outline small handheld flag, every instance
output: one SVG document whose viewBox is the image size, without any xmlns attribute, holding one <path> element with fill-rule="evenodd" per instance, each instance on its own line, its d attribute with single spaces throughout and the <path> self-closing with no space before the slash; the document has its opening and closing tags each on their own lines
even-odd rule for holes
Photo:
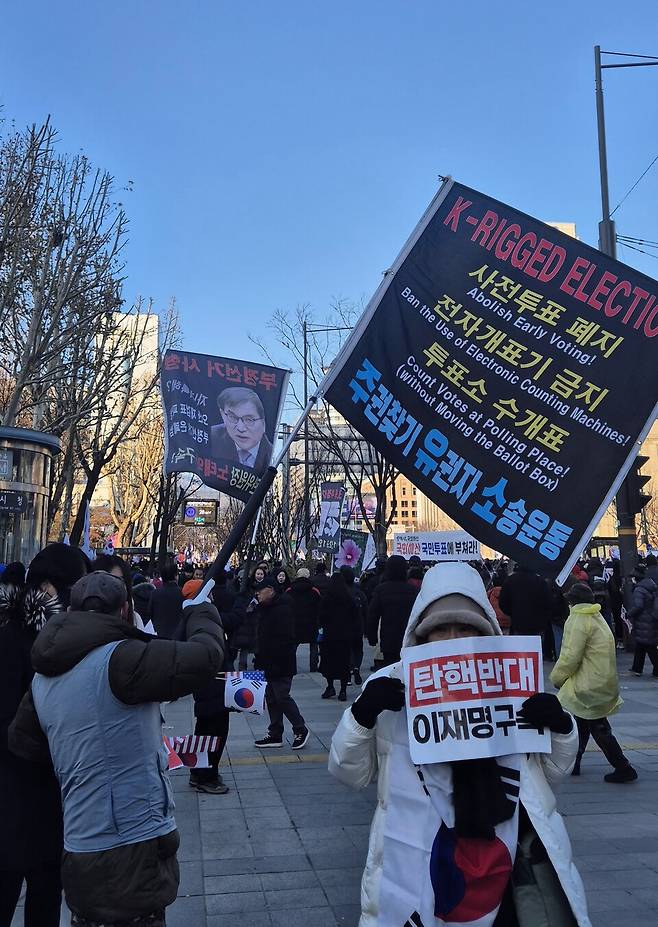
<svg viewBox="0 0 658 927">
<path fill-rule="evenodd" d="M 266 685 L 266 680 L 262 671 L 254 671 L 252 672 L 242 672 L 226 673 L 225 700 L 225 707 L 231 709 L 247 713 L 260 715 L 264 714 L 264 704 Z"/>
</svg>

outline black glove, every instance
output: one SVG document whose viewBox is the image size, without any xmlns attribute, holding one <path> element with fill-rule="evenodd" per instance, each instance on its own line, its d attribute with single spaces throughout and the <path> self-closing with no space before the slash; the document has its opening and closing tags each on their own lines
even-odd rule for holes
<svg viewBox="0 0 658 927">
<path fill-rule="evenodd" d="M 357 722 L 364 727 L 372 729 L 375 725 L 379 714 L 384 710 L 399 711 L 405 706 L 405 692 L 403 683 L 399 680 L 388 677 L 382 677 L 374 680 L 366 685 L 362 693 L 351 707 L 352 714 Z"/>
<path fill-rule="evenodd" d="M 547 728 L 556 733 L 566 734 L 571 732 L 573 725 L 571 716 L 563 710 L 557 696 L 551 693 L 538 693 L 525 700 L 517 717 L 528 726 L 534 728 Z"/>
</svg>

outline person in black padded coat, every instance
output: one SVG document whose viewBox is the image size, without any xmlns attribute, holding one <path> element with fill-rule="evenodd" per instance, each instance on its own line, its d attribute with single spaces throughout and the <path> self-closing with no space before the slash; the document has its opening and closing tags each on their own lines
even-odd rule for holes
<svg viewBox="0 0 658 927">
<path fill-rule="evenodd" d="M 369 605 L 367 621 L 367 634 L 370 644 L 375 647 L 379 641 L 385 665 L 391 665 L 399 660 L 403 638 L 412 608 L 419 590 L 407 582 L 407 564 L 404 558 L 394 554 L 386 562 L 382 581 L 375 588 Z"/>
<path fill-rule="evenodd" d="M 0 925 L 10 925 L 25 880 L 26 888 L 24 919 L 25 927 L 59 927 L 62 888 L 60 870 L 63 847 L 62 815 L 59 787 L 52 766 L 31 762 L 13 755 L 8 748 L 8 730 L 34 674 L 30 657 L 30 651 L 38 633 L 50 619 L 68 606 L 70 587 L 88 571 L 89 561 L 79 549 L 62 544 L 52 544 L 43 549 L 30 563 L 26 587 L 0 584 L 0 814 L 3 838 L 0 844 Z"/>
</svg>

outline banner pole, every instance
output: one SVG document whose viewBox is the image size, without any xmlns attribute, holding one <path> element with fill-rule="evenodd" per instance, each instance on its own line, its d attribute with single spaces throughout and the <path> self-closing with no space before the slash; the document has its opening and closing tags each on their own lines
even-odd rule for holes
<svg viewBox="0 0 658 927">
<path fill-rule="evenodd" d="M 249 582 L 249 575 L 253 561 L 256 539 L 260 523 L 262 511 L 262 503 L 258 510 L 254 523 L 250 542 L 247 555 L 244 566 L 243 578 L 240 584 L 240 592 L 244 592 Z"/>
<path fill-rule="evenodd" d="M 293 427 L 284 444 L 282 449 L 262 477 L 254 492 L 247 502 L 239 517 L 209 570 L 202 593 L 206 593 L 208 584 L 223 571 L 232 555 L 260 507 L 276 476 L 279 465 L 303 426 L 306 419 L 317 400 L 315 396 L 311 396 L 308 401 L 298 420 Z M 252 544 L 255 540 L 255 534 L 252 538 Z"/>
</svg>

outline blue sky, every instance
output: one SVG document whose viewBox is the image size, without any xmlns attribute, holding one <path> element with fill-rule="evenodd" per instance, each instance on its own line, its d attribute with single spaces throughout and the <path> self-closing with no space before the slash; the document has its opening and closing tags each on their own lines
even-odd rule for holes
<svg viewBox="0 0 658 927">
<path fill-rule="evenodd" d="M 33 0 L 5 5 L 0 32 L 0 105 L 20 126 L 51 114 L 65 150 L 85 152 L 123 183 L 132 179 L 135 191 L 124 196 L 131 223 L 126 296 L 151 295 L 161 307 L 174 295 L 181 311 L 186 348 L 244 357 L 254 354 L 247 332 L 257 332 L 274 310 L 308 302 L 322 315 L 334 298 L 367 299 L 437 188 L 437 174 L 447 174 L 545 220 L 576 221 L 580 237 L 595 245 L 600 209 L 593 82 L 593 46 L 658 55 L 656 0 L 642 0 L 624 5 L 608 0 L 557 0 L 551 3 L 421 0 L 338 0 L 328 3 L 297 0 L 204 0 L 200 2 L 121 0 L 104 4 L 67 0 L 60 4 Z M 615 204 L 658 152 L 658 68 L 606 72 L 611 199 Z M 655 213 L 658 190 L 658 164 L 617 214 L 620 233 L 658 240 Z M 656 277 L 658 261 L 627 249 L 620 258 Z"/>
</svg>

